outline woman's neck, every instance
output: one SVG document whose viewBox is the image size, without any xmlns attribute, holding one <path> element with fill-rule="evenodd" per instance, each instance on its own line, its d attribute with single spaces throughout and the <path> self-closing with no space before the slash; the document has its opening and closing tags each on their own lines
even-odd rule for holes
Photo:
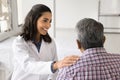
<svg viewBox="0 0 120 80">
<path fill-rule="evenodd" d="M 37 34 L 35 38 L 35 42 L 39 42 L 40 40 L 40 34 Z"/>
</svg>

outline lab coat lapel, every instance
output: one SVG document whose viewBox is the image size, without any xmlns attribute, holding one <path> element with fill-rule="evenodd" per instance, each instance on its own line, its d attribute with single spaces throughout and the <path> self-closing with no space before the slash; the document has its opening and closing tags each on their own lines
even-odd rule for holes
<svg viewBox="0 0 120 80">
<path fill-rule="evenodd" d="M 41 43 L 40 52 L 39 50 L 38 55 L 40 59 L 43 58 L 46 52 L 45 50 L 46 46 L 44 40 L 42 40 Z"/>
<path fill-rule="evenodd" d="M 31 54 L 35 56 L 34 57 L 38 60 L 40 60 L 36 46 L 30 41 L 29 40 L 28 45 L 29 45 Z"/>
<path fill-rule="evenodd" d="M 52 55 L 51 48 L 52 46 L 48 43 L 47 43 L 43 40 L 42 39 L 41 49 L 40 47 L 40 52 L 38 53 L 40 60 L 44 61 L 48 61 L 52 60 Z"/>
</svg>

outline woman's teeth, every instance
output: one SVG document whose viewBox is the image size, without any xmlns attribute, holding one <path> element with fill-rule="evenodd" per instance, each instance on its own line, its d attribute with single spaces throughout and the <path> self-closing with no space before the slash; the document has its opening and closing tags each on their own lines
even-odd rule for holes
<svg viewBox="0 0 120 80">
<path fill-rule="evenodd" d="M 46 32 L 48 29 L 44 28 L 43 28 Z"/>
</svg>

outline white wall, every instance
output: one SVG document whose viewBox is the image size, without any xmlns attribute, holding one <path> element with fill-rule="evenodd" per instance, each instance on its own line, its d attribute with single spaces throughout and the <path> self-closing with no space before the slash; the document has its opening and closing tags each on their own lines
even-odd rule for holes
<svg viewBox="0 0 120 80">
<path fill-rule="evenodd" d="M 17 11 L 18 15 L 18 25 L 22 24 L 23 23 L 23 19 L 22 16 L 23 18 L 22 7 L 23 9 L 22 4 L 22 0 L 17 0 L 17 9 L 18 13 Z"/>
<path fill-rule="evenodd" d="M 120 34 L 105 34 L 106 38 L 105 45 L 106 50 L 109 52 L 114 53 L 120 53 Z"/>
<path fill-rule="evenodd" d="M 88 17 L 93 18 L 97 20 L 98 18 L 98 0 L 56 0 L 56 10 L 55 8 L 56 12 L 56 28 L 74 28 L 77 21 L 83 18 Z"/>
<path fill-rule="evenodd" d="M 64 30 L 66 29 L 70 30 L 68 29 L 74 29 L 77 22 L 79 20 L 82 18 L 87 17 L 93 18 L 97 20 L 98 20 L 98 0 L 56 0 L 56 10 L 55 8 L 56 12 L 56 30 L 59 31 L 61 31 L 60 34 L 56 34 L 56 38 L 57 37 L 61 34 L 62 35 L 61 38 L 65 35 L 66 35 L 66 37 L 70 36 L 72 37 L 73 32 L 69 33 L 68 34 L 66 30 L 66 34 Z M 105 47 L 106 48 L 108 52 L 116 53 L 120 53 L 120 34 L 107 33 L 106 35 L 105 33 L 106 38 Z M 118 27 L 118 26 L 120 27 L 117 22 L 119 22 L 119 20 L 117 19 L 112 19 L 112 21 L 110 17 L 108 21 L 108 18 L 106 19 L 101 23 L 108 24 L 113 27 Z M 112 8 L 114 7 L 115 9 L 114 13 L 115 12 L 117 12 L 116 10 L 118 10 L 119 8 L 120 9 L 119 7 L 115 8 L 115 4 L 116 3 L 113 3 L 113 5 L 108 4 L 104 4 L 104 7 L 102 5 L 103 12 L 101 13 L 106 12 L 112 12 L 108 10 L 114 9 Z M 111 31 L 116 32 L 114 31 L 119 31 L 120 33 L 120 29 L 115 30 L 113 29 L 109 31 Z M 104 1 L 108 2 L 112 3 L 108 0 L 100 0 L 104 2 L 106 2 Z M 116 1 L 113 0 L 110 1 L 114 2 Z M 69 42 L 69 40 L 71 39 L 67 38 Z M 105 24 L 104 27 L 107 27 Z M 118 6 L 118 4 L 116 4 L 116 6 Z M 120 0 L 115 0 L 118 1 L 120 1 Z M 107 9 L 104 8 L 106 8 L 107 6 Z M 59 32 L 55 32 L 57 33 Z M 109 8 L 111 9 L 108 9 Z"/>
</svg>

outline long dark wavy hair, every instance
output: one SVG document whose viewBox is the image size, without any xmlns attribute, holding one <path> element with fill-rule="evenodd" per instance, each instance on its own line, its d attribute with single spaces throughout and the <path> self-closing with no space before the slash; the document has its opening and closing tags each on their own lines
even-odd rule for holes
<svg viewBox="0 0 120 80">
<path fill-rule="evenodd" d="M 39 17 L 41 17 L 44 12 L 50 12 L 51 14 L 51 12 L 50 8 L 42 4 L 37 4 L 35 5 L 34 5 L 27 15 L 25 19 L 25 23 L 23 25 L 23 30 L 20 36 L 22 36 L 25 41 L 27 41 L 35 39 L 35 37 L 37 33 L 37 21 Z M 40 35 L 40 39 L 41 38 L 46 42 L 50 43 L 52 41 L 51 38 L 48 33 L 45 35 Z"/>
</svg>

